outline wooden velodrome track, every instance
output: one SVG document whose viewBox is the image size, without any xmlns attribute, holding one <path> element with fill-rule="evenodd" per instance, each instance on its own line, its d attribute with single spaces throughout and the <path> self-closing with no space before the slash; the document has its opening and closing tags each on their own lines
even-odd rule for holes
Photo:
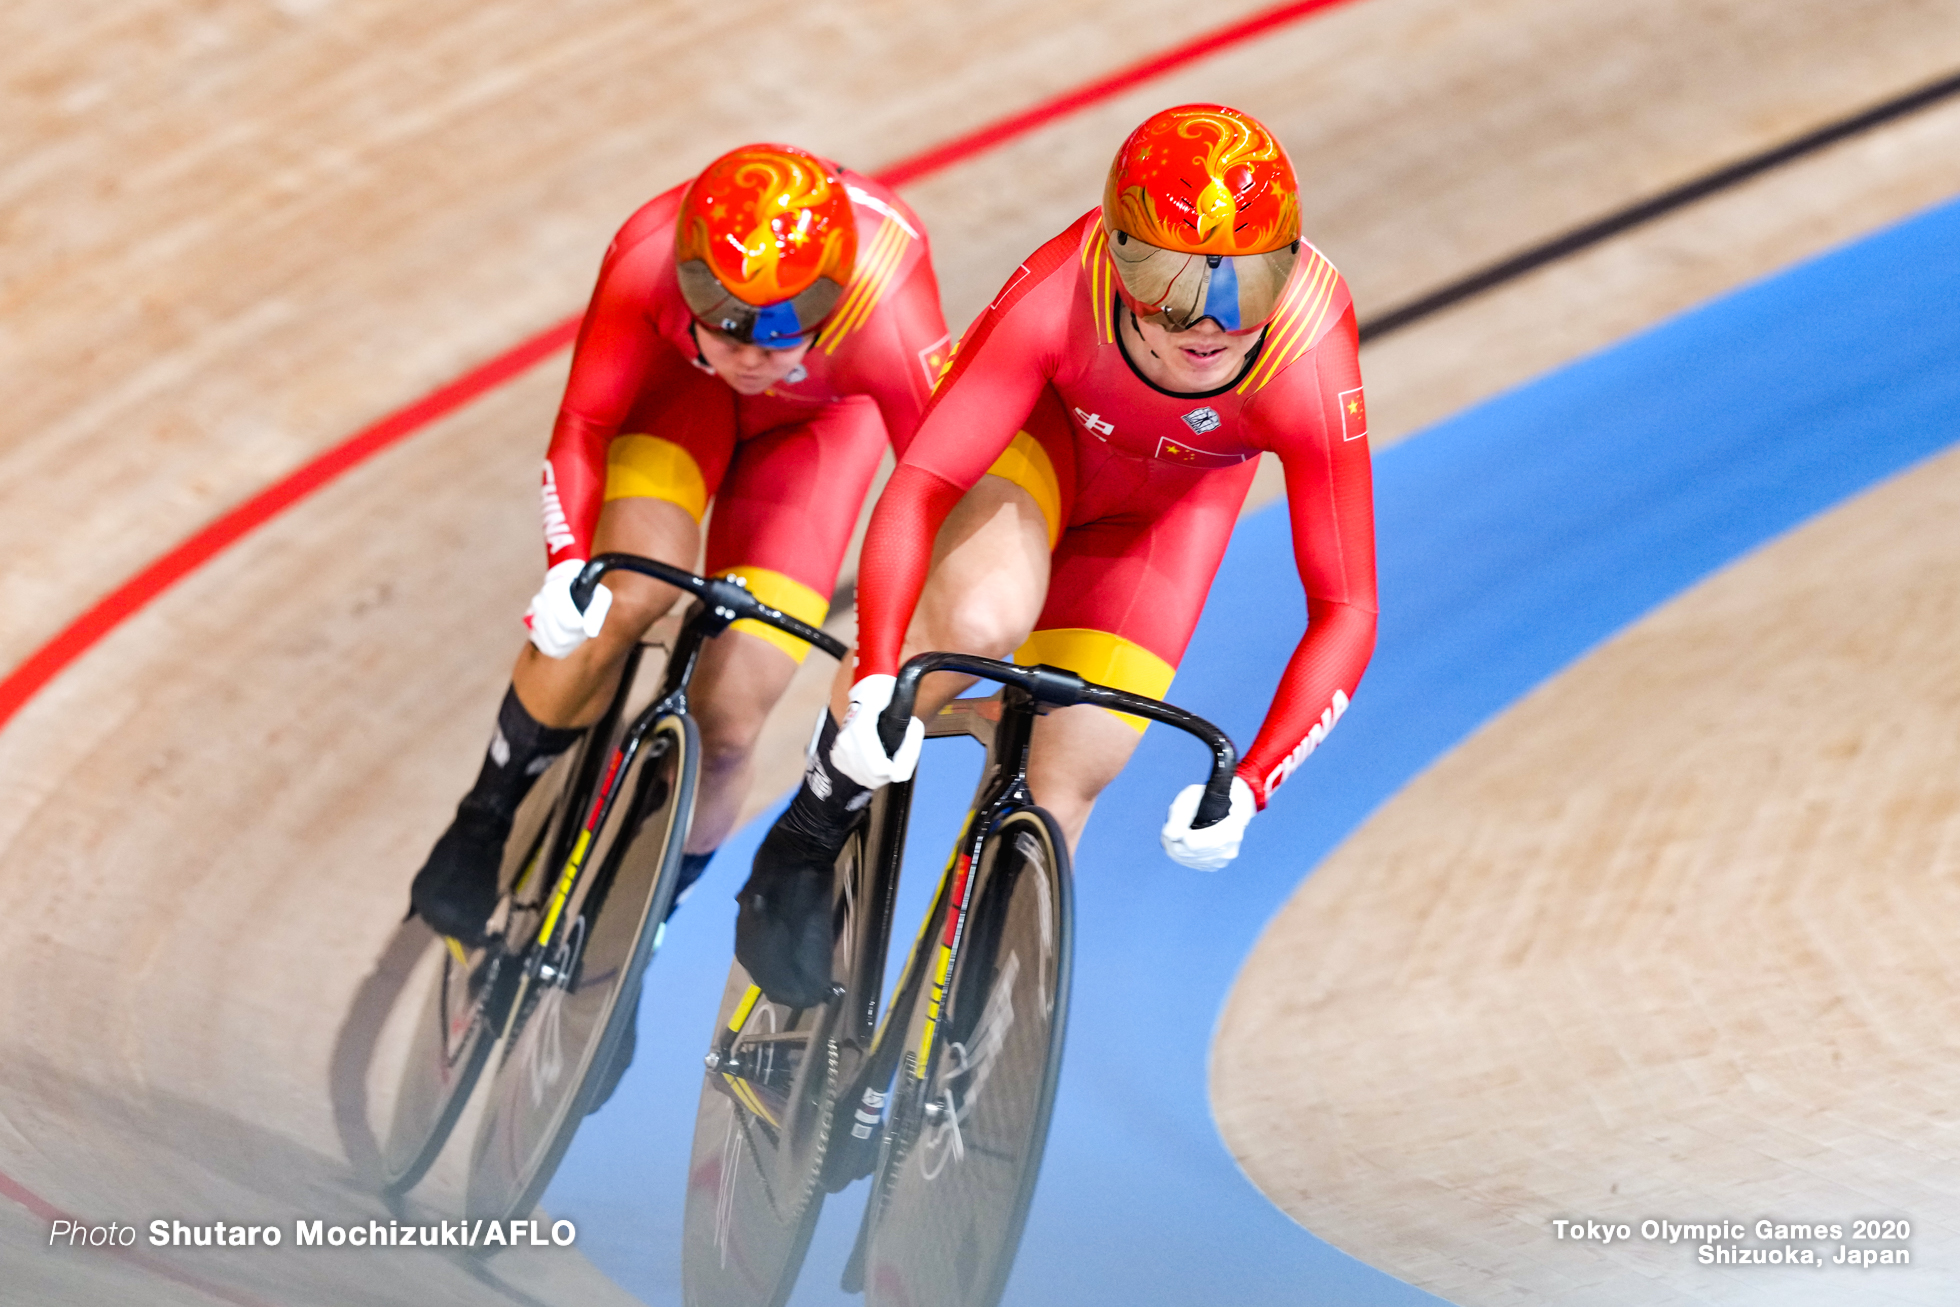
<svg viewBox="0 0 1960 1307">
<path fill-rule="evenodd" d="M 306 0 L 66 4 L 19 0 L 6 11 L 0 366 L 10 410 L 0 438 L 0 668 L 17 665 L 102 594 L 209 519 L 353 431 L 578 309 L 612 227 L 639 202 L 743 139 L 789 138 L 871 171 L 1260 8 L 1034 3 L 656 6 Z M 499 1261 L 494 1276 L 421 1256 L 173 1262 L 46 1252 L 46 1216 L 387 1219 L 362 1184 L 361 1086 L 346 1083 L 345 1017 L 393 945 L 406 878 L 472 769 L 538 568 L 532 478 L 563 372 L 560 354 L 272 521 L 132 618 L 20 709 L 0 739 L 0 1216 L 0 1295 L 11 1303 L 623 1301 L 576 1253 Z M 1601 908 L 1563 872 L 1595 842 L 1728 848 L 1735 892 L 1772 894 L 1831 850 L 1745 842 L 1774 791 L 1888 813 L 1885 831 L 1839 830 L 1950 881 L 1956 852 L 1952 738 L 1953 586 L 1951 473 L 1931 469 L 1805 531 L 1633 631 L 1441 764 L 1313 878 L 1251 966 L 1339 949 L 1353 976 L 1301 1045 L 1356 1053 L 1353 1081 L 1321 1073 L 1299 1138 L 1241 1128 L 1264 1109 L 1234 1070 L 1235 1037 L 1286 1015 L 1230 1009 L 1218 1054 L 1219 1119 L 1252 1175 L 1312 1230 L 1455 1302 L 1660 1301 L 1665 1271 L 1600 1263 L 1574 1298 L 1574 1262 L 1525 1223 L 1647 1163 L 1565 1140 L 1555 1166 L 1496 1194 L 1466 1170 L 1520 1171 L 1547 1143 L 1492 1116 L 1516 1108 L 1466 1086 L 1420 1130 L 1347 1094 L 1379 1093 L 1384 1031 L 1411 1038 L 1396 962 L 1421 942 L 1426 1001 L 1444 1033 L 1586 1081 L 1570 1044 L 1504 1035 L 1502 1005 L 1436 1005 L 1452 982 L 1505 981 L 1498 950 L 1451 946 L 1489 931 L 1455 849 L 1541 860 L 1531 928 L 1580 940 Z M 1551 0 L 1352 0 L 1130 90 L 906 187 L 932 232 L 950 322 L 962 326 L 1024 253 L 1094 201 L 1114 142 L 1152 106 L 1222 97 L 1269 120 L 1307 177 L 1307 231 L 1349 276 L 1365 316 L 1664 188 L 1960 68 L 1960 5 L 1919 0 L 1560 5 Z M 1386 338 L 1364 354 L 1377 445 L 1715 293 L 1960 191 L 1960 108 L 1948 104 L 1837 146 Z M 1831 660 L 1796 635 L 1843 537 L 1920 572 L 1920 588 L 1842 576 L 1891 604 L 1899 651 L 1874 679 L 1910 673 L 1946 711 L 1944 731 L 1918 698 L 1846 700 Z M 1870 1041 L 1938 1036 L 1924 982 L 1860 965 L 1888 947 L 1874 937 L 1818 964 L 1813 993 L 1857 992 L 1806 1037 L 1850 1058 Z M 1855 715 L 1905 714 L 1889 767 L 1852 773 L 1826 751 L 1790 772 L 1750 767 L 1749 740 L 1796 738 L 1819 700 Z M 1651 822 L 1625 835 L 1587 807 L 1533 808 L 1536 780 L 1589 765 L 1606 743 Z M 1685 785 L 1648 731 L 1657 687 L 1691 679 L 1705 712 L 1737 723 Z M 1748 1007 L 1719 1033 L 1737 1074 L 1793 1045 L 1764 997 L 1737 983 Z M 1632 982 L 1564 1016 L 1589 1057 L 1666 1064 L 1671 1045 L 1628 1047 L 1598 1005 L 1636 999 Z M 1744 1157 L 1666 1170 L 1683 1201 L 1761 1180 Z M 1912 898 L 1923 956 L 1954 935 L 1951 894 Z M 1878 894 L 1831 899 L 1826 925 L 1887 920 Z M 1749 958 L 1715 940 L 1696 955 L 1712 989 Z M 1682 1103 L 1640 1083 L 1613 1109 L 1668 1118 Z M 1470 905 L 1441 923 L 1424 906 L 1443 886 Z M 1883 1096 L 1891 1064 L 1876 1058 L 1863 1091 Z"/>
</svg>

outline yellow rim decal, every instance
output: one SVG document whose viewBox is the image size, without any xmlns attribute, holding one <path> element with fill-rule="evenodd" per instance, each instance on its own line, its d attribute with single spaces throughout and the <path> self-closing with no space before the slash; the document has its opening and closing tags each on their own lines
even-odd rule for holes
<svg viewBox="0 0 1960 1307">
<path fill-rule="evenodd" d="M 1037 440 L 1025 431 L 1020 431 L 988 470 L 989 474 L 999 476 L 1024 489 L 1034 498 L 1046 520 L 1051 550 L 1058 541 L 1062 523 L 1059 481 L 1048 453 Z"/>
<path fill-rule="evenodd" d="M 761 991 L 758 986 L 751 984 L 736 1009 L 727 1027 L 729 1031 L 738 1033 L 761 996 Z"/>
<path fill-rule="evenodd" d="M 1175 667 L 1142 646 L 1111 633 L 1085 628 L 1063 628 L 1035 631 L 1014 655 L 1015 662 L 1024 665 L 1047 664 L 1072 671 L 1088 680 L 1147 697 L 1161 699 L 1169 689 L 1175 675 Z M 1141 733 L 1147 725 L 1147 719 L 1118 712 L 1116 716 Z"/>
<path fill-rule="evenodd" d="M 690 513 L 698 524 L 706 511 L 708 495 L 703 475 L 691 454 L 675 442 L 647 434 L 625 434 L 613 440 L 609 446 L 607 475 L 604 496 L 605 501 L 627 498 L 650 498 L 675 503 Z"/>
<path fill-rule="evenodd" d="M 582 829 L 555 887 L 549 907 L 537 938 L 541 946 L 547 944 L 568 896 L 591 840 L 591 830 Z"/>
<path fill-rule="evenodd" d="M 546 850 L 541 842 L 530 858 L 512 886 L 512 896 L 518 895 L 527 887 L 541 865 Z"/>
<path fill-rule="evenodd" d="M 729 572 L 744 579 L 750 592 L 764 604 L 814 626 L 821 625 L 828 612 L 828 599 L 810 587 L 782 573 L 761 567 L 739 566 Z M 799 663 L 807 656 L 811 646 L 793 636 L 761 622 L 746 619 L 732 624 L 730 629 L 747 633 L 775 645 Z"/>
<path fill-rule="evenodd" d="M 746 1109 L 760 1117 L 773 1127 L 779 1124 L 777 1120 L 757 1098 L 752 1088 L 738 1077 L 724 1074 L 723 1079 Z"/>
</svg>

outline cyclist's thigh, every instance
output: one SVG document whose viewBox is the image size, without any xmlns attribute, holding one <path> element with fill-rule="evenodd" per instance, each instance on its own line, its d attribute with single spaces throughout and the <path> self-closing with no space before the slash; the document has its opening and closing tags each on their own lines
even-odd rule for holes
<svg viewBox="0 0 1960 1307">
<path fill-rule="evenodd" d="M 667 500 L 645 497 L 614 499 L 603 508 L 594 539 L 594 554 L 625 552 L 692 569 L 699 553 L 699 525 L 683 507 Z M 679 593 L 675 588 L 648 577 L 622 570 L 609 573 L 603 583 L 615 596 L 603 633 L 616 640 L 635 641 L 672 606 Z"/>
<path fill-rule="evenodd" d="M 1034 660 L 1055 663 L 1097 681 L 1159 699 L 1165 693 L 1192 634 L 1228 542 L 1256 464 L 1203 472 L 1112 457 L 1111 466 L 1086 479 L 1075 521 L 1064 530 L 1054 552 L 1053 575 L 1047 598 L 1025 652 Z"/>
<path fill-rule="evenodd" d="M 813 625 L 824 621 L 841 564 L 887 441 L 882 415 L 870 397 L 857 396 L 799 412 L 781 401 L 744 400 L 742 414 L 745 427 L 763 415 L 792 418 L 743 437 L 735 449 L 717 497 L 707 543 L 706 566 L 714 574 L 739 574 L 761 601 Z M 776 648 L 794 665 L 806 656 L 809 646 L 768 626 L 740 621 L 730 629 Z M 733 657 L 730 647 L 745 641 L 722 641 L 721 657 Z"/>
<path fill-rule="evenodd" d="M 1012 443 L 948 516 L 935 543 L 933 566 L 907 641 L 907 655 L 929 648 L 951 648 L 1003 657 L 1030 632 L 1050 586 L 1050 554 L 1067 521 L 1074 492 L 1074 456 L 1066 414 L 1051 391 L 1045 393 Z"/>
<path fill-rule="evenodd" d="M 699 523 L 725 475 L 736 440 L 735 394 L 714 376 L 689 370 L 667 376 L 658 390 L 639 399 L 609 448 L 604 504 L 595 537 L 595 552 L 632 552 L 692 570 L 699 557 Z M 676 595 L 671 587 L 631 573 L 614 573 L 605 583 L 615 594 L 615 612 L 621 615 L 621 634 L 636 637 L 669 607 Z"/>
<path fill-rule="evenodd" d="M 1112 457 L 1087 476 L 1077 516 L 1103 511 L 1067 527 L 1056 547 L 1052 585 L 1035 629 L 1015 654 L 1016 662 L 1058 665 L 1099 683 L 1160 700 L 1168 691 L 1227 544 L 1255 465 L 1200 472 Z M 1144 718 L 1083 706 L 1054 712 L 1037 724 L 1029 767 L 1031 788 L 1074 842 L 1097 794 L 1124 767 L 1146 723 Z"/>
<path fill-rule="evenodd" d="M 1130 724 L 1135 719 L 1083 704 L 1050 712 L 1035 722 L 1028 766 L 1028 782 L 1035 801 L 1048 810 L 1060 826 L 1072 853 L 1088 816 L 1100 792 L 1122 771 L 1141 739 L 1141 733 Z"/>
</svg>

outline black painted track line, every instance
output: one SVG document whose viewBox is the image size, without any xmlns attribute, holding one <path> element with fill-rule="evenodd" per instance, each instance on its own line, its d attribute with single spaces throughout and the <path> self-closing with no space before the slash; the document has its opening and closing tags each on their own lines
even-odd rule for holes
<svg viewBox="0 0 1960 1307">
<path fill-rule="evenodd" d="M 1666 214 L 1838 142 L 1939 103 L 1960 92 L 1960 74 L 1952 75 L 1820 128 L 1795 139 L 1716 170 L 1526 250 L 1360 324 L 1361 341 L 1374 340 Z"/>
</svg>

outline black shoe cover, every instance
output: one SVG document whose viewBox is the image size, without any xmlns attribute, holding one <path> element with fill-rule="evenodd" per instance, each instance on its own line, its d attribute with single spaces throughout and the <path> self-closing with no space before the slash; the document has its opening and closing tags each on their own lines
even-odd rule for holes
<svg viewBox="0 0 1960 1307">
<path fill-rule="evenodd" d="M 488 810 L 466 801 L 458 809 L 456 818 L 438 839 L 426 863 L 415 875 L 411 888 L 411 908 L 437 933 L 454 937 L 468 947 L 481 947 L 486 941 L 485 927 L 498 902 L 498 876 L 510 824 Z"/>
<path fill-rule="evenodd" d="M 780 826 L 772 829 L 757 851 L 750 878 L 736 896 L 740 909 L 736 926 L 735 956 L 770 1000 L 794 1008 L 814 1007 L 826 998 L 831 987 L 833 854 L 826 858 Z"/>
</svg>

